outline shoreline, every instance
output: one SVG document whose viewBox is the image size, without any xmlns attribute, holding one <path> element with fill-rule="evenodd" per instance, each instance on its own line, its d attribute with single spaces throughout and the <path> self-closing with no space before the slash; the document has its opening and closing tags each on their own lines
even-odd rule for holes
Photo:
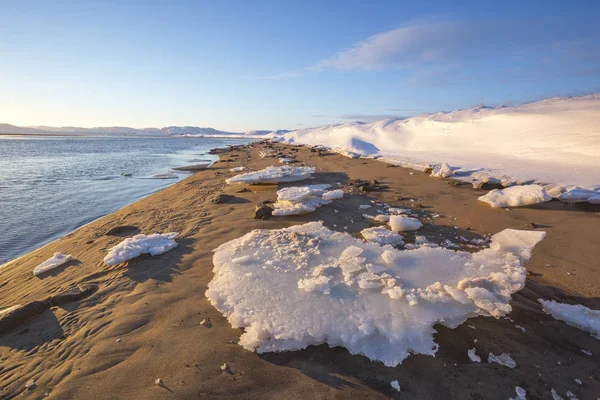
<svg viewBox="0 0 600 400">
<path fill-rule="evenodd" d="M 466 185 L 453 186 L 422 173 L 368 159 L 351 159 L 335 153 L 318 156 L 307 147 L 273 144 L 278 150 L 296 155 L 299 161 L 317 167 L 316 179 L 278 187 L 322 183 L 345 183 L 352 179 L 378 180 L 387 187 L 381 191 L 351 194 L 308 215 L 252 220 L 255 205 L 276 198 L 277 185 L 225 185 L 231 167 L 246 166 L 249 172 L 276 163 L 276 158 L 259 158 L 260 143 L 254 143 L 248 151 L 237 149 L 219 152 L 220 160 L 207 168 L 94 221 L 0 267 L 0 308 L 33 300 L 82 283 L 98 285 L 98 291 L 86 299 L 63 308 L 56 308 L 28 321 L 19 329 L 0 335 L 0 357 L 5 367 L 0 372 L 0 398 L 24 393 L 36 399 L 48 392 L 50 398 L 173 398 L 229 396 L 234 398 L 391 397 L 389 382 L 397 378 L 402 386 L 402 398 L 448 398 L 449 393 L 459 398 L 476 395 L 482 398 L 513 397 L 515 385 L 524 386 L 532 396 L 549 397 L 548 383 L 563 391 L 575 377 L 586 381 L 583 388 L 569 389 L 575 393 L 593 393 L 600 389 L 598 380 L 587 379 L 600 347 L 589 335 L 543 314 L 536 298 L 575 302 L 600 310 L 600 280 L 593 265 L 600 257 L 594 238 L 600 237 L 600 207 L 569 206 L 555 201 L 530 207 L 494 210 L 476 199 L 485 192 Z M 321 219 L 330 228 L 355 233 L 369 226 L 358 206 L 371 200 L 384 201 L 395 206 L 411 208 L 423 216 L 438 212 L 441 216 L 427 221 L 423 231 L 428 237 L 487 236 L 506 228 L 544 230 L 548 237 L 538 245 L 526 266 L 529 273 L 526 288 L 513 296 L 511 320 L 477 317 L 454 329 L 437 326 L 440 349 L 436 357 L 411 356 L 395 369 L 359 356 L 352 356 L 344 349 L 319 346 L 296 352 L 258 354 L 244 350 L 236 344 L 239 334 L 205 298 L 206 285 L 212 278 L 212 249 L 254 229 L 275 229 Z M 109 249 L 129 235 L 105 235 L 108 230 L 121 226 L 135 226 L 143 233 L 179 231 L 178 248 L 157 257 L 144 256 L 108 268 L 101 260 Z M 506 352 L 512 354 L 519 367 L 511 369 L 495 364 L 469 362 L 467 352 L 476 337 L 481 354 Z M 31 275 L 34 266 L 58 251 L 74 255 L 75 261 L 40 279 Z M 216 205 L 212 200 L 219 192 L 233 196 L 234 200 Z M 28 379 L 35 379 L 38 388 L 27 392 L 23 387 Z M 232 373 L 222 373 L 219 365 L 229 363 Z M 208 317 L 213 323 L 210 329 L 199 324 Z M 153 385 L 155 377 L 166 382 L 163 388 Z M 586 356 L 579 349 L 591 350 L 593 357 Z M 515 328 L 515 323 L 527 329 L 525 333 Z"/>
</svg>

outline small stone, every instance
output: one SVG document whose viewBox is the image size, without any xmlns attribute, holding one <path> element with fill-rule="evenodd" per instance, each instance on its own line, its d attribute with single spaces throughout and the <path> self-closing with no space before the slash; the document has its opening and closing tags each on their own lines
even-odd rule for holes
<svg viewBox="0 0 600 400">
<path fill-rule="evenodd" d="M 200 323 L 200 325 L 202 325 L 208 328 L 212 327 L 212 323 L 210 319 L 211 318 L 206 318 L 208 319 L 203 319 Z"/>
<path fill-rule="evenodd" d="M 220 204 L 225 203 L 232 200 L 235 197 L 230 195 L 224 194 L 217 194 L 219 195 L 215 195 L 211 200 L 211 203 L 216 204 Z"/>
<path fill-rule="evenodd" d="M 155 380 L 155 385 L 161 387 L 165 384 L 163 382 L 162 379 L 158 378 L 157 378 Z"/>
<path fill-rule="evenodd" d="M 115 340 L 117 341 L 115 342 L 120 343 L 121 341 L 121 339 L 119 338 Z"/>
<path fill-rule="evenodd" d="M 459 181 L 455 180 L 451 180 L 447 182 L 448 185 L 453 186 L 461 186 L 462 183 Z"/>
<path fill-rule="evenodd" d="M 37 386 L 34 380 L 32 379 L 28 381 L 25 386 L 27 388 L 25 389 L 31 390 L 35 389 Z"/>
<path fill-rule="evenodd" d="M 529 222 L 529 227 L 534 228 L 538 228 L 538 225 L 535 223 L 531 222 L 530 224 Z"/>
<path fill-rule="evenodd" d="M 272 216 L 273 210 L 274 209 L 263 204 L 256 206 L 254 218 L 255 219 L 265 220 Z"/>
<path fill-rule="evenodd" d="M 244 193 L 251 192 L 251 190 L 247 188 L 243 188 L 239 190 L 235 193 Z"/>
</svg>

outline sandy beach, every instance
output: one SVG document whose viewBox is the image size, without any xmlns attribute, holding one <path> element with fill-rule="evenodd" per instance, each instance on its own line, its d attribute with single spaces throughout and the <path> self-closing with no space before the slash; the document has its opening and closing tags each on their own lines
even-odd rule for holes
<svg viewBox="0 0 600 400">
<path fill-rule="evenodd" d="M 515 386 L 526 388 L 528 399 L 548 399 L 552 388 L 562 393 L 570 391 L 581 399 L 595 399 L 600 393 L 599 369 L 600 341 L 546 314 L 537 300 L 543 298 L 600 310 L 600 205 L 553 201 L 523 208 L 492 208 L 476 199 L 486 192 L 446 179 L 434 179 L 427 174 L 369 159 L 350 159 L 334 153 L 319 154 L 305 147 L 276 144 L 278 150 L 317 170 L 311 183 L 341 184 L 346 196 L 307 215 L 253 219 L 256 204 L 277 200 L 277 188 L 303 184 L 227 185 L 224 180 L 237 174 L 228 170 L 242 165 L 251 171 L 277 163 L 276 159 L 258 157 L 261 143 L 220 152 L 220 161 L 165 189 L 90 224 L 42 248 L 0 267 L 0 309 L 41 299 L 80 285 L 95 285 L 98 289 L 89 297 L 52 308 L 0 336 L 0 398 L 101 399 L 190 399 L 194 398 L 299 399 L 401 398 L 406 399 L 505 399 L 515 396 Z M 454 329 L 436 325 L 437 356 L 412 355 L 394 369 L 339 347 L 313 346 L 301 351 L 256 354 L 236 344 L 241 334 L 209 302 L 204 294 L 213 276 L 212 250 L 255 229 L 276 229 L 312 221 L 322 221 L 330 229 L 356 234 L 372 224 L 358 207 L 373 200 L 415 210 L 425 224 L 419 233 L 439 242 L 461 236 L 469 239 L 486 237 L 507 228 L 545 231 L 547 235 L 526 265 L 528 273 L 526 287 L 513 296 L 509 318 L 476 317 Z M 109 249 L 134 233 L 179 232 L 178 247 L 157 257 L 146 255 L 112 266 L 102 262 Z M 44 275 L 32 276 L 33 268 L 57 252 L 73 255 L 74 260 Z M 486 362 L 488 353 L 509 353 L 516 363 L 515 369 Z M 363 193 L 350 184 L 357 179 L 380 182 L 380 190 Z M 482 363 L 472 363 L 467 354 L 475 339 Z M 389 384 L 397 379 L 403 389 L 399 395 Z M 218 194 L 231 195 L 220 203 L 214 200 Z M 35 380 L 35 388 L 25 388 L 29 380 Z"/>
</svg>

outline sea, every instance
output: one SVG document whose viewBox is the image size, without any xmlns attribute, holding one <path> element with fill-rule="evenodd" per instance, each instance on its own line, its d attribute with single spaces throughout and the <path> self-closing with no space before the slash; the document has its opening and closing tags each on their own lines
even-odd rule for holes
<svg viewBox="0 0 600 400">
<path fill-rule="evenodd" d="M 249 139 L 165 137 L 77 137 L 0 135 L 0 265 L 46 244 L 86 224 L 185 178 L 189 173 L 170 170 L 174 167 L 214 161 L 218 158 L 207 153 L 213 148 L 249 143 Z"/>
</svg>

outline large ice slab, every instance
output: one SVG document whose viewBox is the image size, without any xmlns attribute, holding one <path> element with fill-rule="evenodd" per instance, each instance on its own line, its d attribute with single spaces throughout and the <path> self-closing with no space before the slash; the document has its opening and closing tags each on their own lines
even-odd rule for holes
<svg viewBox="0 0 600 400">
<path fill-rule="evenodd" d="M 326 191 L 332 186 L 328 184 L 316 184 L 306 186 L 290 187 L 284 188 L 277 191 L 278 199 L 273 205 L 274 208 L 273 213 L 274 216 L 283 216 L 307 214 L 312 212 L 324 205 L 331 203 L 332 199 L 343 198 L 343 190 Z"/>
<path fill-rule="evenodd" d="M 226 179 L 226 183 L 230 184 L 239 183 L 266 183 L 289 182 L 304 180 L 310 177 L 315 171 L 315 167 L 305 167 L 301 166 L 297 167 L 284 165 L 286 166 L 271 166 L 261 170 L 242 174 Z"/>
<path fill-rule="evenodd" d="M 535 184 L 530 185 L 514 186 L 503 189 L 496 189 L 492 190 L 485 195 L 479 197 L 478 200 L 487 203 L 495 208 L 500 207 L 517 207 L 536 204 L 550 201 L 552 199 L 546 192 L 542 186 Z"/>
<path fill-rule="evenodd" d="M 233 327 L 246 329 L 238 342 L 247 349 L 262 352 L 296 350 L 323 343 L 347 348 L 352 354 L 361 354 L 390 366 L 399 365 L 410 353 L 434 355 L 437 349 L 433 336 L 436 322 L 454 328 L 468 318 L 480 315 L 499 317 L 511 311 L 509 303 L 512 294 L 525 286 L 525 270 L 523 266 L 534 246 L 545 236 L 544 232 L 505 230 L 492 237 L 492 247 L 474 254 L 442 248 L 421 247 L 415 250 L 398 250 L 393 247 L 364 242 L 346 233 L 330 231 L 320 221 L 278 230 L 255 230 L 216 249 L 213 259 L 215 276 L 209 284 L 206 295 L 213 305 L 226 316 Z"/>
<path fill-rule="evenodd" d="M 149 254 L 153 256 L 162 254 L 176 247 L 178 243 L 174 240 L 178 235 L 177 231 L 172 233 L 146 235 L 140 234 L 124 240 L 110 249 L 108 254 L 104 257 L 104 262 L 109 265 L 115 265 L 144 254 Z"/>
</svg>

